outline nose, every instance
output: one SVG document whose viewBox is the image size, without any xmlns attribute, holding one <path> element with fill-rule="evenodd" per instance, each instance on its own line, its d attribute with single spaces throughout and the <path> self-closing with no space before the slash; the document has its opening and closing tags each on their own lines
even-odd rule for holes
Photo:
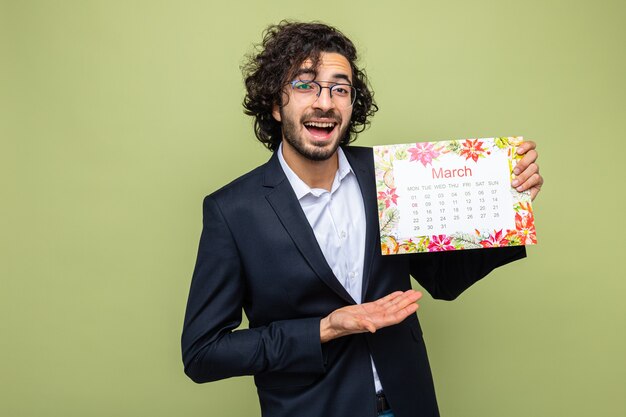
<svg viewBox="0 0 626 417">
<path fill-rule="evenodd" d="M 315 108 L 318 108 L 322 110 L 327 110 L 335 107 L 333 100 L 332 100 L 330 87 L 320 87 L 320 91 L 317 97 L 312 106 Z"/>
</svg>

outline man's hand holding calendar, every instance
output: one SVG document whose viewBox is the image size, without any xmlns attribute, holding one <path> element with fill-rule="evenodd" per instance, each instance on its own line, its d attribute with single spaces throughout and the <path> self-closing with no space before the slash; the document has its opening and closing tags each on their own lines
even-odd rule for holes
<svg viewBox="0 0 626 417">
<path fill-rule="evenodd" d="M 539 174 L 539 167 L 536 161 L 538 157 L 538 154 L 536 150 L 536 143 L 532 141 L 523 141 L 517 148 L 517 152 L 519 155 L 523 155 L 522 159 L 518 162 L 513 171 L 516 177 L 512 182 L 512 186 L 519 192 L 530 190 L 531 195 L 531 199 L 534 199 L 539 192 L 544 181 L 543 177 Z"/>
</svg>

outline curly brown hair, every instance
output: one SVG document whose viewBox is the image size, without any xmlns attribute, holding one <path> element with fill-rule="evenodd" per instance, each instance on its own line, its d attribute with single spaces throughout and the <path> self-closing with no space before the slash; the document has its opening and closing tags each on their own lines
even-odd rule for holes
<svg viewBox="0 0 626 417">
<path fill-rule="evenodd" d="M 349 61 L 353 74 L 353 85 L 357 91 L 356 101 L 353 106 L 352 115 L 346 134 L 341 141 L 341 145 L 346 145 L 355 140 L 358 134 L 367 128 L 370 123 L 369 119 L 377 110 L 365 71 L 356 66 L 357 52 L 355 46 L 345 35 L 335 28 L 319 22 L 303 23 L 284 20 L 277 24 L 269 26 L 264 32 L 263 39 L 254 52 L 247 57 L 247 61 L 242 67 L 247 92 L 243 102 L 244 113 L 254 117 L 254 128 L 256 137 L 270 150 L 276 151 L 282 139 L 281 123 L 273 118 L 272 111 L 275 104 L 282 105 L 282 94 L 285 84 L 291 81 L 304 61 L 310 58 L 314 69 L 318 64 L 321 52 L 332 52 L 341 54 Z"/>
</svg>

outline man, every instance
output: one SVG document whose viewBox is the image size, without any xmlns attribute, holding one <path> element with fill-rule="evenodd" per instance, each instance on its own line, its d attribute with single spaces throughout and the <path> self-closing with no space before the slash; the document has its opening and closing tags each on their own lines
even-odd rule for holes
<svg viewBox="0 0 626 417">
<path fill-rule="evenodd" d="M 263 415 L 272 417 L 341 416 L 438 416 L 437 404 L 420 325 L 415 313 L 420 293 L 411 289 L 410 274 L 435 298 L 451 300 L 496 267 L 525 256 L 523 247 L 413 255 L 381 256 L 372 149 L 347 146 L 367 125 L 376 108 L 364 73 L 356 66 L 357 53 L 352 42 L 336 29 L 322 24 L 283 22 L 267 30 L 260 52 L 245 67 L 247 93 L 244 103 L 246 113 L 255 117 L 255 134 L 274 154 L 266 163 L 205 198 L 202 235 L 187 307 L 182 343 L 185 372 L 198 383 L 241 375 L 254 375 Z M 534 198 L 543 181 L 534 162 L 537 156 L 532 141 L 519 147 L 524 156 L 517 167 L 518 190 L 531 189 Z M 241 323 L 243 308 L 249 320 L 249 329 L 234 331 Z"/>
</svg>

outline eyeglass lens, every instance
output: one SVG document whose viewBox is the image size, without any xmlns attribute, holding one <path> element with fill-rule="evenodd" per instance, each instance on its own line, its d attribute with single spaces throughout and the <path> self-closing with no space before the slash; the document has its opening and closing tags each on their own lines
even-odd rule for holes
<svg viewBox="0 0 626 417">
<path fill-rule="evenodd" d="M 349 84 L 345 84 L 337 83 L 338 84 L 329 83 L 329 86 L 322 86 L 318 81 L 296 80 L 291 83 L 295 98 L 302 102 L 313 103 L 322 93 L 322 89 L 329 89 L 331 100 L 339 107 L 350 107 L 354 103 L 356 96 L 356 89 Z"/>
</svg>

